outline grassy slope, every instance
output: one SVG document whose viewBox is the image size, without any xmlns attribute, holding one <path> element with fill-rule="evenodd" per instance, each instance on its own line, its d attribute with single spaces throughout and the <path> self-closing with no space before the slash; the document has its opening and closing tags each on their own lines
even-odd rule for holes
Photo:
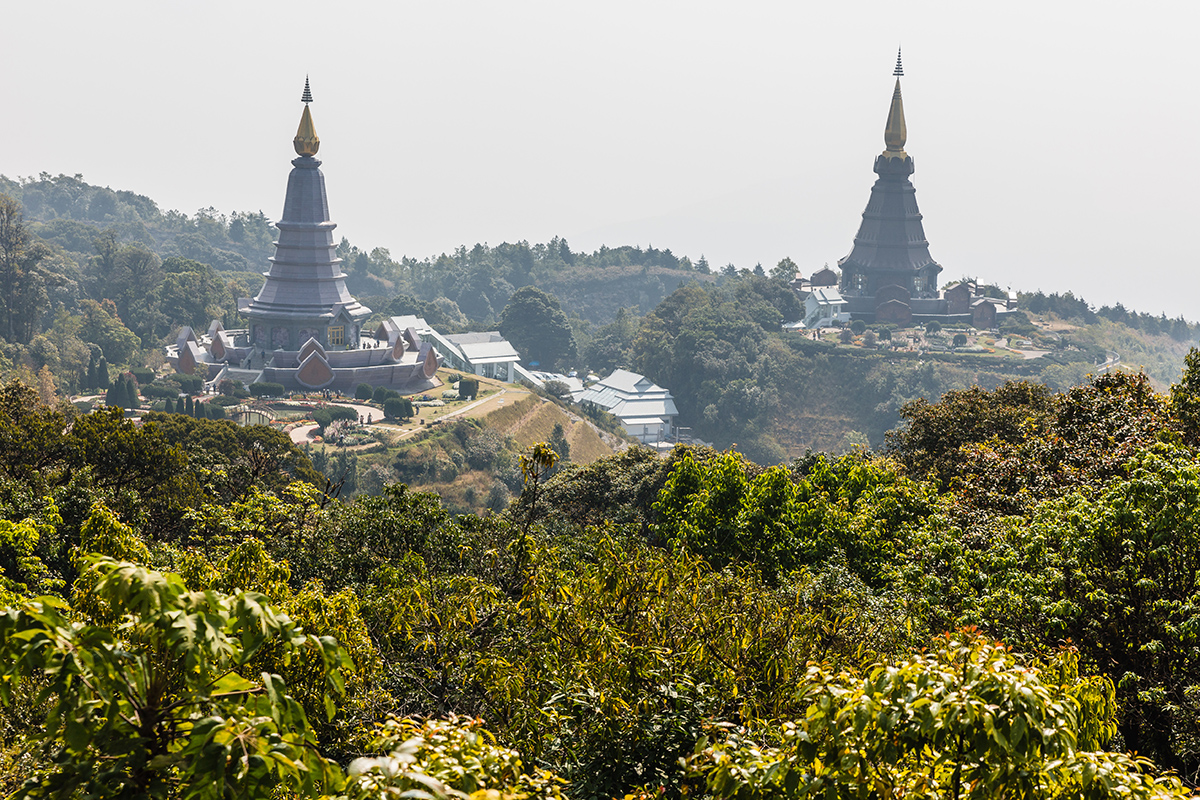
<svg viewBox="0 0 1200 800">
<path fill-rule="evenodd" d="M 553 403 L 530 397 L 529 399 L 489 415 L 484 419 L 485 423 L 512 437 L 519 446 L 524 448 L 538 441 L 548 441 L 556 424 L 562 424 L 570 447 L 570 458 L 573 463 L 589 464 L 599 458 L 613 454 L 616 450 L 604 440 L 593 425 L 578 416 L 569 413 Z"/>
<path fill-rule="evenodd" d="M 528 395 L 496 408 L 478 419 L 482 424 L 511 439 L 516 449 L 523 449 L 536 441 L 548 441 L 555 424 L 563 424 L 570 446 L 570 458 L 573 463 L 586 464 L 614 453 L 616 442 L 609 444 L 610 436 L 601 434 L 587 421 L 535 395 Z M 483 514 L 489 491 L 498 478 L 493 472 L 467 468 L 450 480 L 412 480 L 408 482 L 414 490 L 437 492 L 447 507 L 457 512 L 470 511 Z M 454 449 L 456 440 L 447 431 L 430 432 L 430 436 L 401 442 L 399 448 L 391 450 L 385 459 L 390 462 L 399 450 L 410 448 L 421 450 Z"/>
</svg>

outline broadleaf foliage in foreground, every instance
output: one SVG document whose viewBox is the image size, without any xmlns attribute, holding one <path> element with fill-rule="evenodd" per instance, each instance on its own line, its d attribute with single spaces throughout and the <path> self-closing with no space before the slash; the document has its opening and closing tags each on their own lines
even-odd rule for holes
<svg viewBox="0 0 1200 800">
<path fill-rule="evenodd" d="M 1057 396 L 1015 385 L 912 407 L 888 455 L 812 456 L 765 470 L 735 453 L 682 447 L 662 458 L 638 451 L 554 472 L 554 451 L 542 444 L 525 455 L 525 492 L 503 514 L 452 516 L 434 496 L 391 485 L 381 495 L 343 503 L 303 480 L 304 458 L 278 442 L 274 468 L 241 474 L 221 423 L 183 419 L 137 427 L 116 417 L 75 425 L 13 384 L 0 395 L 0 562 L 5 610 L 0 618 L 0 789 L 15 796 L 174 797 L 350 796 L 354 797 L 897 796 L 1183 797 L 1200 774 L 1199 462 L 1193 443 L 1189 374 L 1168 403 L 1137 376 L 1113 374 Z M 23 469 L 24 432 L 38 440 L 39 468 Z"/>
</svg>

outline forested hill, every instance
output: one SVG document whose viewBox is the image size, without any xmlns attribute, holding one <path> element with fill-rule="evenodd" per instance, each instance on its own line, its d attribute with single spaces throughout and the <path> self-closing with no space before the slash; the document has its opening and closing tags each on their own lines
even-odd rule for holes
<svg viewBox="0 0 1200 800">
<path fill-rule="evenodd" d="M 935 400 L 947 391 L 978 385 L 992 388 L 1011 378 L 1032 378 L 1057 389 L 1078 385 L 1098 366 L 1146 372 L 1159 389 L 1176 380 L 1196 327 L 1184 320 L 1114 307 L 1094 308 L 1076 295 L 1021 294 L 1023 313 L 1005 321 L 997 336 L 966 330 L 891 329 L 889 325 L 828 335 L 819 342 L 780 327 L 803 316 L 801 303 L 787 285 L 797 268 L 789 258 L 767 269 L 720 268 L 660 249 L 622 246 L 578 254 L 557 237 L 546 244 L 479 244 L 421 260 L 340 242 L 350 289 L 380 316 L 417 313 L 445 332 L 499 328 L 515 343 L 555 341 L 561 345 L 543 366 L 603 373 L 620 366 L 637 370 L 672 391 L 681 412 L 680 426 L 721 448 L 736 445 L 757 462 L 780 463 L 809 449 L 842 452 L 860 446 L 882 447 L 884 435 L 900 421 L 900 407 L 914 399 Z M 273 229 L 263 212 L 163 211 L 147 196 L 88 185 L 81 177 L 46 176 L 0 183 L 8 221 L 24 216 L 25 244 L 15 249 L 0 302 L 0 369 L 32 376 L 44 367 L 62 393 L 78 391 L 89 366 L 102 354 L 113 368 L 160 366 L 162 346 L 184 323 L 200 329 L 217 316 L 230 328 L 240 324 L 235 299 L 256 293 L 272 249 Z M 523 313 L 503 313 L 515 297 L 546 311 L 542 326 Z"/>
<path fill-rule="evenodd" d="M 679 446 L 665 458 L 644 447 L 556 472 L 555 450 L 537 443 L 522 453 L 523 490 L 508 508 L 482 516 L 449 514 L 438 497 L 392 483 L 378 495 L 342 501 L 282 431 L 150 412 L 138 426 L 114 409 L 77 417 L 16 382 L 0 387 L 0 793 L 12 798 L 314 798 L 774 800 L 781 798 L 996 797 L 1184 800 L 1200 782 L 1200 352 L 1192 351 L 1183 379 L 1163 396 L 1141 375 L 1113 373 L 1058 394 L 1028 382 L 960 392 L 902 409 L 909 424 L 882 456 L 810 454 L 787 465 L 758 466 L 736 452 Z"/>
<path fill-rule="evenodd" d="M 1080 385 L 1116 352 L 1124 370 L 1144 371 L 1160 389 L 1178 379 L 1195 327 L 1183 321 L 1141 317 L 1142 326 L 1156 325 L 1153 333 L 1107 318 L 1113 309 L 1096 311 L 1072 295 L 1027 295 L 1021 300 L 1044 313 L 1020 313 L 1003 322 L 997 334 L 959 329 L 934 332 L 918 327 L 901 330 L 882 325 L 827 333 L 817 341 L 806 332 L 780 331 L 780 322 L 799 317 L 799 301 L 778 277 L 741 274 L 715 285 L 688 285 L 678 290 L 636 326 L 627 326 L 627 339 L 621 340 L 615 324 L 594 332 L 587 352 L 588 364 L 629 364 L 673 391 L 683 422 L 700 438 L 722 448 L 733 445 L 759 463 L 779 463 L 803 455 L 806 450 L 844 452 L 857 447 L 881 448 L 886 432 L 901 422 L 901 407 L 916 399 L 935 401 L 947 392 L 977 386 L 993 388 L 1009 380 L 1035 380 L 1058 390 Z M 955 347 L 954 339 L 960 336 L 971 346 Z"/>
<path fill-rule="evenodd" d="M 647 313 L 686 279 L 712 279 L 707 262 L 694 263 L 667 250 L 628 246 L 613 248 L 603 247 L 591 254 L 573 252 L 566 241 L 557 238 L 548 243 L 460 246 L 451 253 L 421 259 L 405 256 L 395 260 L 386 248 L 359 248 L 343 238 L 338 248 L 351 292 L 382 310 L 390 299 L 402 294 L 430 304 L 429 319 L 451 330 L 473 323 L 492 326 L 515 289 L 533 284 L 555 295 L 583 319 L 600 324 L 611 322 L 620 307 Z M 145 248 L 162 259 L 177 257 L 208 265 L 231 284 L 229 295 L 254 295 L 272 254 L 275 229 L 263 211 L 222 213 L 210 207 L 191 214 L 163 210 L 148 196 L 88 184 L 81 176 L 41 175 L 34 179 L 11 180 L 0 175 L 0 192 L 20 201 L 33 234 L 59 249 L 84 273 L 97 254 L 97 241 L 107 236 L 119 247 Z M 213 297 L 208 305 L 225 306 L 225 298 Z M 78 277 L 67 267 L 66 277 Z"/>
</svg>

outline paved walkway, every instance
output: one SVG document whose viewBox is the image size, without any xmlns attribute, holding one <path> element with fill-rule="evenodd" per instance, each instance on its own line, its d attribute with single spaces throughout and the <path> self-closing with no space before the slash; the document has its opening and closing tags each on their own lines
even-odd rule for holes
<svg viewBox="0 0 1200 800">
<path fill-rule="evenodd" d="M 311 434 L 317 430 L 318 426 L 315 424 L 309 424 L 295 427 L 291 430 L 289 434 L 294 443 L 300 445 L 306 444 L 309 440 Z"/>
<path fill-rule="evenodd" d="M 508 390 L 503 388 L 494 394 L 474 401 L 460 408 L 439 417 L 438 422 L 463 415 L 485 404 L 497 402 Z M 397 440 L 407 438 L 415 434 L 428 429 L 428 426 L 418 426 L 402 429 L 390 424 L 390 429 L 398 432 Z"/>
<path fill-rule="evenodd" d="M 457 409 L 442 416 L 438 419 L 449 419 L 466 413 L 484 404 L 495 401 L 502 396 L 507 393 L 507 389 L 502 388 L 495 394 L 476 400 L 461 408 Z"/>
<path fill-rule="evenodd" d="M 329 405 L 336 405 L 353 409 L 361 417 L 365 419 L 369 416 L 374 420 L 382 419 L 383 413 L 380 409 L 373 407 L 349 402 L 335 401 L 308 401 L 304 402 L 294 401 L 282 401 L 276 404 L 297 408 L 320 405 L 322 403 Z"/>
<path fill-rule="evenodd" d="M 325 401 L 325 405 L 336 405 L 352 409 L 363 419 L 369 419 L 376 423 L 383 419 L 383 412 L 379 409 L 372 407 L 353 403 L 334 401 Z M 289 433 L 293 442 L 302 445 L 310 441 L 311 437 L 318 427 L 315 423 L 295 427 Z M 306 403 L 286 401 L 280 404 L 298 408 L 310 405 L 316 405 L 321 401 L 304 402 Z"/>
</svg>

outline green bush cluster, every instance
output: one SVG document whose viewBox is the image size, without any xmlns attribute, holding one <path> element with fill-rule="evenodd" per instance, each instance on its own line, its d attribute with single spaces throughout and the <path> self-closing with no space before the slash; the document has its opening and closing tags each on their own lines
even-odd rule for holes
<svg viewBox="0 0 1200 800">
<path fill-rule="evenodd" d="M 250 385 L 249 390 L 251 395 L 256 398 L 271 397 L 283 397 L 286 393 L 286 389 L 282 384 L 275 382 L 255 382 Z"/>
<path fill-rule="evenodd" d="M 735 452 L 680 446 L 664 457 L 639 447 L 586 466 L 559 467 L 562 455 L 541 442 L 511 461 L 512 484 L 471 484 L 497 502 L 485 517 L 452 513 L 440 496 L 391 483 L 346 502 L 280 431 L 150 412 L 139 427 L 114 410 L 66 420 L 20 385 L 0 390 L 0 568 L 0 733 L 0 785 L 21 798 L 57 793 L 103 797 L 201 795 L 217 776 L 223 792 L 244 797 L 296 796 L 659 797 L 1183 797 L 1200 764 L 1197 565 L 1200 561 L 1200 467 L 1195 355 L 1169 398 L 1157 393 L 1144 376 L 1111 373 L 1063 393 L 1020 382 L 908 404 L 886 454 L 810 455 L 785 465 L 761 466 Z M 431 471 L 446 482 L 480 467 L 502 469 L 512 445 L 471 422 L 431 431 L 395 461 L 394 472 Z"/>
</svg>

